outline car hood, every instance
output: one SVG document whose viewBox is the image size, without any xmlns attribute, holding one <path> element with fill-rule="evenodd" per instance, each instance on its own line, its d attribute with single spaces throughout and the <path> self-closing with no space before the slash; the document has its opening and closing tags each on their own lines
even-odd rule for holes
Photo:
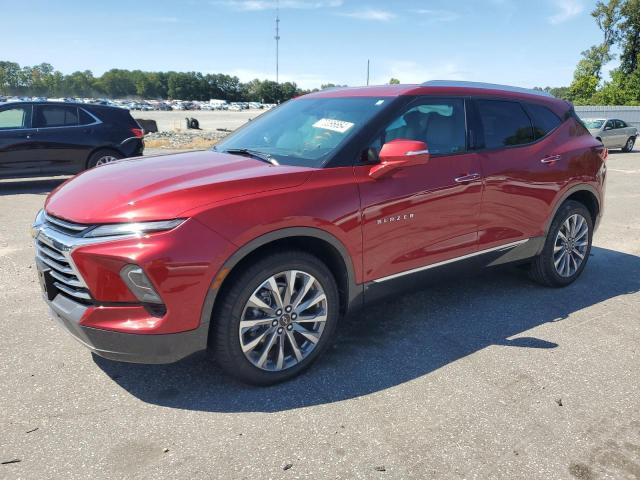
<svg viewBox="0 0 640 480">
<path fill-rule="evenodd" d="M 593 135 L 591 136 L 596 136 L 600 134 L 601 130 L 599 129 L 588 129 L 588 131 Z"/>
<path fill-rule="evenodd" d="M 303 183 L 314 169 L 301 167 L 271 165 L 251 158 L 208 151 L 202 151 L 152 157 L 142 157 L 123 160 L 89 170 L 67 181 L 50 194 L 45 204 L 46 211 L 55 216 L 75 222 L 89 224 L 155 220 L 176 218 L 185 212 L 233 198 L 273 190 L 294 187 Z"/>
</svg>

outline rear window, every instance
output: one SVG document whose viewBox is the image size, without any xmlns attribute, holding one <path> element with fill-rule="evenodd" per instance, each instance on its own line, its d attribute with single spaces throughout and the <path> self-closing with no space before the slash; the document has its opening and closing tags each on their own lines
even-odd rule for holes
<svg viewBox="0 0 640 480">
<path fill-rule="evenodd" d="M 499 100 L 477 100 L 476 103 L 483 129 L 485 148 L 500 148 L 521 145 L 529 143 L 533 141 L 533 129 L 529 118 L 519 103 Z"/>
<path fill-rule="evenodd" d="M 75 126 L 79 124 L 78 111 L 77 107 L 58 105 L 39 105 L 41 106 L 36 106 L 34 120 L 34 128 L 43 128 L 69 126 Z"/>
<path fill-rule="evenodd" d="M 545 136 L 560 125 L 562 121 L 556 114 L 546 107 L 534 104 L 525 104 L 533 123 L 534 137 L 536 140 Z"/>
<path fill-rule="evenodd" d="M 93 107 L 88 110 L 102 121 L 119 127 L 130 128 L 139 128 L 138 124 L 133 118 L 127 109 L 106 107 L 106 108 Z"/>
</svg>

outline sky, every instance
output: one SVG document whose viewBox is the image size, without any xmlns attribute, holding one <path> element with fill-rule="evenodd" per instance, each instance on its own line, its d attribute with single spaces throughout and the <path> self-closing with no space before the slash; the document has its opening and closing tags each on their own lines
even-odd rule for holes
<svg viewBox="0 0 640 480">
<path fill-rule="evenodd" d="M 393 77 L 404 83 L 420 83 L 434 78 L 493 82 L 526 87 L 565 86 L 570 83 L 580 52 L 601 41 L 601 34 L 590 14 L 596 4 L 593 0 L 280 0 L 280 81 L 295 81 L 301 88 L 314 88 L 326 83 L 365 85 L 367 60 L 371 61 L 371 84 L 383 84 Z M 236 75 L 244 82 L 255 78 L 275 80 L 275 0 L 106 0 L 0 0 L 3 21 L 0 60 L 11 60 L 26 65 L 48 62 L 64 73 L 89 69 L 98 75 L 111 68 L 139 69 L 153 71 L 195 71 Z"/>
</svg>

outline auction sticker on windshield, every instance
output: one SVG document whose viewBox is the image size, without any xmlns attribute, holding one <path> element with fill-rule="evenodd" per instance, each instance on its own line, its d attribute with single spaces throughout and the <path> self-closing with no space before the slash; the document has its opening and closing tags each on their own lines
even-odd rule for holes
<svg viewBox="0 0 640 480">
<path fill-rule="evenodd" d="M 312 127 L 319 128 L 334 131 L 340 133 L 344 133 L 354 126 L 354 124 L 350 122 L 323 118 L 315 123 Z"/>
</svg>

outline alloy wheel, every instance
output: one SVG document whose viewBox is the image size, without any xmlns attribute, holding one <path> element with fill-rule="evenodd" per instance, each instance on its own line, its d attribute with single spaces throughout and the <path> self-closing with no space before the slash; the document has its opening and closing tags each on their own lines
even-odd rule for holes
<svg viewBox="0 0 640 480">
<path fill-rule="evenodd" d="M 306 272 L 298 270 L 288 270 L 274 275 L 265 280 L 250 296 L 244 307 L 239 326 L 239 338 L 241 348 L 245 356 L 254 366 L 266 371 L 282 371 L 302 362 L 316 347 L 325 329 L 328 311 L 327 297 L 322 286 L 315 277 Z"/>
<path fill-rule="evenodd" d="M 632 151 L 634 146 L 635 141 L 634 140 L 633 138 L 629 138 L 626 145 L 626 150 L 628 151 Z"/>
<path fill-rule="evenodd" d="M 585 218 L 580 214 L 573 214 L 567 218 L 558 231 L 554 244 L 553 257 L 556 272 L 561 276 L 566 278 L 574 275 L 578 270 L 584 261 L 588 249 L 589 237 L 589 226 Z"/>
<path fill-rule="evenodd" d="M 99 158 L 96 163 L 96 166 L 99 166 L 114 162 L 118 160 L 118 158 L 114 156 L 109 155 L 105 155 L 105 156 Z"/>
</svg>

